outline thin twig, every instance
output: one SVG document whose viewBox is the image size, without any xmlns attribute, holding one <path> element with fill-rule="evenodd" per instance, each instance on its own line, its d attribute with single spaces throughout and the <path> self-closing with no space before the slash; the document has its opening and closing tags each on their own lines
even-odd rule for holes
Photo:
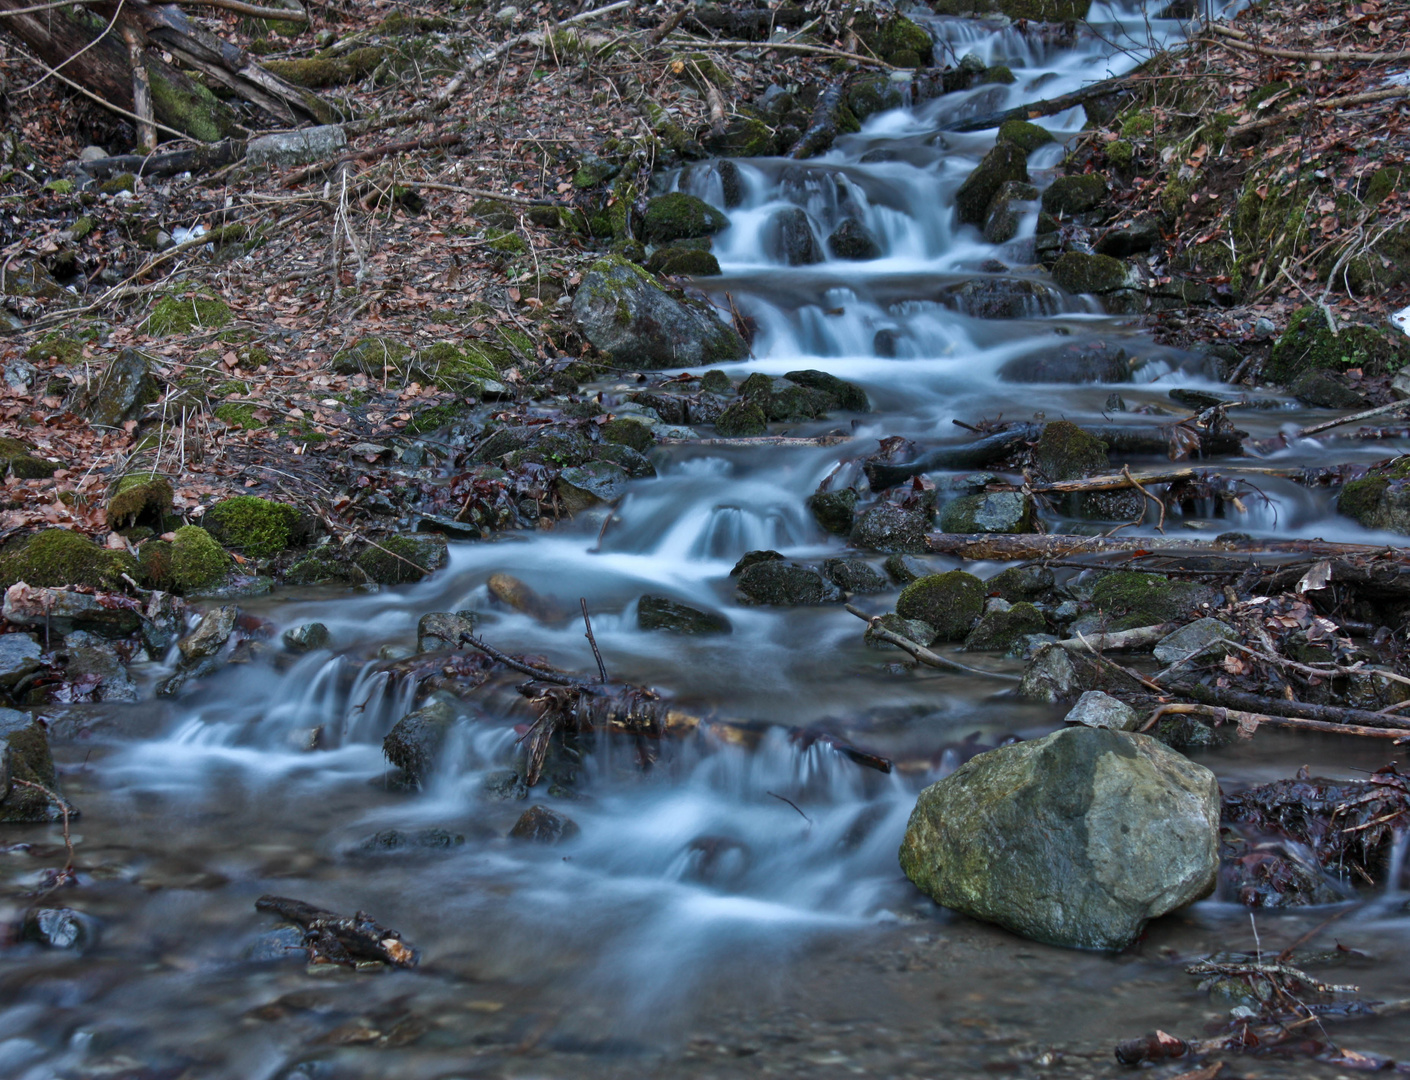
<svg viewBox="0 0 1410 1080">
<path fill-rule="evenodd" d="M 461 633 L 460 640 L 501 664 L 544 681 L 578 689 L 587 689 L 588 685 L 581 680 L 527 664 L 512 657 L 498 650 L 472 635 L 467 633 Z"/>
<path fill-rule="evenodd" d="M 586 599 L 580 597 L 580 602 L 585 628 L 585 636 L 589 642 L 598 668 L 601 683 L 605 684 L 609 681 L 603 659 L 596 643 L 589 616 Z"/>
<path fill-rule="evenodd" d="M 897 646 L 928 666 L 951 669 L 974 675 L 1014 682 L 1022 681 L 1018 676 L 971 667 L 934 652 L 905 637 L 887 629 L 881 625 L 879 616 L 870 616 L 848 603 L 845 610 L 868 623 L 873 637 Z"/>
<path fill-rule="evenodd" d="M 787 804 L 797 811 L 810 825 L 813 824 L 812 819 L 807 816 L 793 801 L 783 796 L 771 791 L 767 791 L 766 794 L 779 800 Z"/>
</svg>

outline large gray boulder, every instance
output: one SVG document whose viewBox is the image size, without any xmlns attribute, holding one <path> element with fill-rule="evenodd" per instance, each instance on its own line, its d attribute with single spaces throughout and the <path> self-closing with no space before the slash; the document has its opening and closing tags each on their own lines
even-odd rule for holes
<svg viewBox="0 0 1410 1080">
<path fill-rule="evenodd" d="M 642 268 L 616 256 L 607 256 L 591 266 L 573 300 L 573 315 L 584 336 L 597 348 L 610 354 L 617 364 L 644 369 L 693 366 L 738 361 L 748 356 L 748 347 L 738 332 L 717 317 L 709 307 L 675 298 Z"/>
<path fill-rule="evenodd" d="M 1146 735 L 1075 726 L 1038 740 L 1006 746 L 979 755 L 920 794 L 900 850 L 901 867 L 915 884 L 942 905 L 1041 942 L 1066 947 L 1119 950 L 1133 943 L 1147 921 L 1211 894 L 1217 878 L 1220 804 L 1215 775 Z"/>
</svg>

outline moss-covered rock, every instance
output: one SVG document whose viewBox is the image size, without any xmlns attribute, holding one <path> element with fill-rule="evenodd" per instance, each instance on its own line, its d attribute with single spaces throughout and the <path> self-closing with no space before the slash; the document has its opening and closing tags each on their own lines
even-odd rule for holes
<svg viewBox="0 0 1410 1080">
<path fill-rule="evenodd" d="M 155 538 L 144 540 L 139 548 L 137 557 L 139 572 L 138 579 L 145 588 L 167 591 L 173 591 L 172 572 L 172 546 L 170 542 Z"/>
<path fill-rule="evenodd" d="M 1269 380 L 1286 385 L 1294 382 L 1309 371 L 1319 369 L 1338 371 L 1353 367 L 1361 368 L 1366 375 L 1376 376 L 1397 371 L 1410 360 L 1410 338 L 1397 332 L 1353 323 L 1342 323 L 1334 335 L 1320 307 L 1309 305 L 1294 311 L 1284 332 L 1275 343 L 1264 373 Z"/>
<path fill-rule="evenodd" d="M 124 348 L 104 369 L 100 377 L 86 387 L 77 403 L 78 410 L 93 423 L 111 427 L 115 427 L 139 417 L 143 406 L 157 400 L 160 392 L 156 382 L 150 374 L 148 358 L 136 349 Z"/>
<path fill-rule="evenodd" d="M 1056 217 L 1069 217 L 1096 209 L 1108 196 L 1108 187 L 1104 178 L 1096 174 L 1061 176 L 1042 193 L 1042 208 Z"/>
<path fill-rule="evenodd" d="M 881 22 L 874 35 L 862 34 L 867 45 L 895 66 L 902 68 L 915 68 L 930 63 L 932 59 L 932 38 L 920 25 L 900 14 L 894 14 Z"/>
<path fill-rule="evenodd" d="M 263 61 L 263 66 L 279 77 L 297 86 L 313 89 L 342 85 L 356 81 L 373 72 L 389 50 L 380 46 L 366 46 L 340 54 L 326 53 L 313 57 Z"/>
<path fill-rule="evenodd" d="M 1046 619 L 1036 606 L 1028 602 L 1011 603 L 1003 600 L 991 601 L 977 624 L 965 640 L 965 649 L 971 651 L 1004 651 L 1021 637 L 1044 632 L 1046 628 Z"/>
<path fill-rule="evenodd" d="M 1052 134 L 1038 125 L 1021 119 L 1013 119 L 1002 124 L 999 129 L 998 140 L 1016 146 L 1027 154 L 1041 146 L 1054 141 Z"/>
<path fill-rule="evenodd" d="M 205 530 L 220 543 L 255 559 L 267 559 L 295 544 L 306 540 L 311 530 L 305 516 L 294 507 L 253 496 L 237 496 L 222 501 L 207 511 L 202 520 Z"/>
<path fill-rule="evenodd" d="M 722 272 L 718 260 L 711 252 L 697 248 L 672 245 L 655 250 L 646 263 L 646 268 L 652 272 L 667 276 L 717 276 Z"/>
<path fill-rule="evenodd" d="M 134 473 L 122 477 L 112 491 L 106 509 L 108 524 L 114 528 L 128 528 L 141 523 L 157 529 L 173 509 L 173 489 L 167 477 L 150 473 Z"/>
<path fill-rule="evenodd" d="M 1056 579 L 1052 570 L 1044 566 L 1028 565 L 1011 567 L 984 581 L 986 592 L 1013 603 L 1032 599 L 1043 596 L 1053 589 Z"/>
<path fill-rule="evenodd" d="M 445 565 L 447 558 L 447 546 L 444 538 L 431 535 L 387 537 L 367 546 L 356 559 L 356 565 L 375 583 L 387 585 L 413 583 Z"/>
<path fill-rule="evenodd" d="M 858 499 L 857 491 L 850 487 L 842 490 L 819 492 L 809 498 L 808 505 L 814 516 L 821 526 L 829 532 L 838 535 L 848 535 L 852 528 L 855 509 Z"/>
<path fill-rule="evenodd" d="M 985 593 L 983 583 L 976 577 L 963 571 L 955 570 L 921 578 L 902 589 L 897 601 L 896 612 L 901 618 L 922 621 L 936 630 L 937 640 L 959 641 L 964 639 L 983 612 Z"/>
<path fill-rule="evenodd" d="M 60 465 L 37 456 L 30 447 L 18 439 L 0 438 L 0 472 L 7 472 L 20 479 L 40 479 L 52 476 Z"/>
<path fill-rule="evenodd" d="M 964 224 L 982 225 L 991 201 L 1006 181 L 1028 182 L 1029 178 L 1026 161 L 1027 153 L 1011 143 L 1000 142 L 986 155 L 957 191 L 955 199 L 959 221 Z"/>
<path fill-rule="evenodd" d="M 750 157 L 771 155 L 778 149 L 774 133 L 766 122 L 756 117 L 745 114 L 738 114 L 729 121 L 723 134 L 710 137 L 705 144 L 712 153 L 729 157 Z"/>
<path fill-rule="evenodd" d="M 991 492 L 982 494 L 962 496 L 947 503 L 942 511 L 940 524 L 943 531 L 951 533 L 978 533 L 1011 534 L 1036 532 L 1038 528 L 1036 505 L 1032 497 L 1021 492 Z"/>
<path fill-rule="evenodd" d="M 842 221 L 828 237 L 826 243 L 827 248 L 836 258 L 855 261 L 864 261 L 878 258 L 882 252 L 881 245 L 861 221 L 854 217 L 848 217 Z"/>
<path fill-rule="evenodd" d="M 1072 251 L 1060 256 L 1053 268 L 1052 274 L 1055 283 L 1067 292 L 1075 295 L 1086 294 L 1105 294 L 1126 287 L 1129 275 L 1126 265 L 1112 256 L 1089 254 Z"/>
<path fill-rule="evenodd" d="M 26 358 L 35 362 L 53 360 L 63 364 L 75 364 L 83 359 L 84 342 L 75 337 L 63 332 L 52 332 L 30 346 L 25 353 Z"/>
<path fill-rule="evenodd" d="M 143 325 L 144 332 L 158 337 L 181 333 L 189 333 L 197 329 L 218 329 L 227 325 L 234 318 L 231 310 L 221 298 L 208 291 L 199 290 L 187 293 L 169 293 L 159 300 Z"/>
<path fill-rule="evenodd" d="M 332 361 L 332 368 L 335 374 L 350 376 L 362 374 L 381 380 L 390 376 L 405 376 L 408 371 L 409 362 L 412 352 L 411 348 L 402 342 L 386 336 L 369 336 L 358 340 L 335 354 Z"/>
<path fill-rule="evenodd" d="M 1078 479 L 1105 470 L 1109 464 L 1106 444 L 1071 422 L 1060 420 L 1046 424 L 1033 451 L 1033 465 L 1051 482 Z"/>
<path fill-rule="evenodd" d="M 57 777 L 44 728 L 27 713 L 4 708 L 0 713 L 0 748 L 6 766 L 0 791 L 0 823 L 32 823 L 61 821 L 64 817 L 64 809 L 41 791 L 14 782 L 23 780 L 28 784 L 37 784 L 51 792 L 58 793 Z M 78 812 L 66 804 L 70 818 Z"/>
<path fill-rule="evenodd" d="M 647 205 L 644 217 L 644 240 L 654 244 L 667 244 L 677 240 L 714 235 L 729 225 L 727 216 L 698 197 L 682 192 L 672 192 L 652 199 Z"/>
<path fill-rule="evenodd" d="M 224 582 L 232 566 L 232 559 L 204 528 L 188 524 L 177 530 L 171 546 L 170 575 L 174 590 L 189 595 L 219 586 Z"/>
<path fill-rule="evenodd" d="M 767 417 L 763 408 L 756 401 L 742 400 L 732 404 L 725 409 L 716 420 L 716 428 L 719 434 L 726 437 L 748 437 L 762 435 L 767 431 Z"/>
<path fill-rule="evenodd" d="M 1402 456 L 1374 467 L 1363 477 L 1345 484 L 1338 496 L 1337 511 L 1367 528 L 1410 535 L 1410 456 Z"/>
<path fill-rule="evenodd" d="M 1201 605 L 1214 603 L 1219 596 L 1213 589 L 1196 583 L 1173 581 L 1161 575 L 1119 571 L 1104 575 L 1093 588 L 1092 605 L 1112 620 L 1112 629 L 1119 630 L 1183 620 L 1202 613 Z"/>
<path fill-rule="evenodd" d="M 604 442 L 613 443 L 628 446 L 641 453 L 647 452 L 655 443 L 650 428 L 639 421 L 618 416 L 601 427 L 601 436 Z"/>
<path fill-rule="evenodd" d="M 101 591 L 122 591 L 127 587 L 122 575 L 135 577 L 138 571 L 136 561 L 128 552 L 106 549 L 76 533 L 60 529 L 51 529 L 8 542 L 0 552 L 0 590 L 21 581 L 36 587 L 86 586 Z"/>
</svg>

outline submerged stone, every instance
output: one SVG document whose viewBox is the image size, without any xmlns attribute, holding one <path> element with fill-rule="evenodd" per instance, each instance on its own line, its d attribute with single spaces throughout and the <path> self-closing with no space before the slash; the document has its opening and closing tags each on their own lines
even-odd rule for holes
<svg viewBox="0 0 1410 1080">
<path fill-rule="evenodd" d="M 731 632 L 731 624 L 723 615 L 707 611 L 664 597 L 647 595 L 639 598 L 637 618 L 638 627 L 643 630 L 662 630 L 687 634 L 719 634 Z"/>
<path fill-rule="evenodd" d="M 1019 492 L 992 492 L 980 495 L 963 496 L 946 504 L 941 513 L 941 530 L 950 533 L 991 533 L 1000 534 L 1029 533 L 1037 531 L 1036 504 L 1032 496 Z"/>
<path fill-rule="evenodd" d="M 524 812 L 509 833 L 510 839 L 553 845 L 573 838 L 580 833 L 580 828 L 572 819 L 546 806 L 536 804 Z"/>
<path fill-rule="evenodd" d="M 770 559 L 752 564 L 739 573 L 737 587 L 745 602 L 774 606 L 794 606 L 841 602 L 843 598 L 841 590 L 824 578 L 818 570 L 780 559 Z"/>
</svg>

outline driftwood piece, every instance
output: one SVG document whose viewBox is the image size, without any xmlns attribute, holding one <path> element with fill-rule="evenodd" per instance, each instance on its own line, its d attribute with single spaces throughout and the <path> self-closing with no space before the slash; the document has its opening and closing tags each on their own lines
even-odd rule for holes
<svg viewBox="0 0 1410 1080">
<path fill-rule="evenodd" d="M 1140 81 L 1140 75 L 1124 75 L 1098 82 L 1061 96 L 978 117 L 956 121 L 941 128 L 942 131 L 966 132 L 980 131 L 997 127 L 1010 120 L 1017 119 L 1029 120 L 1053 115 L 1096 99 L 1123 91 Z"/>
<path fill-rule="evenodd" d="M 312 962 L 351 964 L 358 959 L 375 960 L 399 967 L 410 968 L 419 963 L 419 953 L 402 941 L 399 932 L 382 926 L 365 912 L 359 911 L 352 917 L 342 916 L 295 899 L 265 894 L 256 901 L 257 910 L 271 913 L 301 926 L 305 931 L 305 945 L 309 948 Z"/>
<path fill-rule="evenodd" d="M 1400 565 L 1410 565 L 1410 550 L 1370 545 L 1328 542 L 1321 540 L 1204 540 L 1180 537 L 1094 537 L 1060 534 L 957 534 L 936 532 L 926 536 L 927 548 L 931 553 L 951 555 L 964 559 L 1006 561 L 1059 559 L 1078 555 L 1143 554 L 1155 551 L 1197 554 L 1215 553 L 1262 554 L 1300 554 L 1318 557 L 1357 556 L 1383 560 Z"/>
<path fill-rule="evenodd" d="M 1207 686 L 1202 683 L 1184 682 L 1169 685 L 1170 692 L 1192 699 L 1204 705 L 1237 709 L 1245 712 L 1279 714 L 1297 719 L 1317 721 L 1335 726 L 1357 725 L 1403 733 L 1410 731 L 1410 719 L 1390 713 L 1375 712 L 1342 706 L 1322 705 L 1262 696 L 1234 689 Z"/>
<path fill-rule="evenodd" d="M 1217 726 L 1227 723 L 1235 725 L 1241 737 L 1251 738 L 1260 726 L 1267 726 L 1353 736 L 1396 740 L 1397 744 L 1403 741 L 1410 741 L 1410 736 L 1403 731 L 1353 724 L 1322 721 L 1194 703 L 1171 703 L 1155 709 L 1140 730 L 1147 730 L 1165 716 L 1175 714 L 1203 715 L 1213 719 Z"/>
<path fill-rule="evenodd" d="M 1056 641 L 1055 645 L 1069 651 L 1090 652 L 1141 650 L 1149 648 L 1178 628 L 1178 623 L 1165 623 L 1122 631 L 1089 635 Z"/>
<path fill-rule="evenodd" d="M 217 143 L 150 156 L 136 155 L 120 155 L 84 161 L 81 166 L 82 172 L 100 180 L 126 171 L 140 177 L 168 177 L 188 172 L 194 175 L 220 168 L 244 158 L 246 144 L 244 140 L 226 139 Z"/>
<path fill-rule="evenodd" d="M 872 636 L 896 646 L 928 666 L 949 670 L 954 670 L 973 675 L 1013 682 L 1021 681 L 1019 677 L 1007 673 L 988 671 L 961 663 L 937 653 L 904 636 L 887 629 L 881 625 L 879 616 L 868 615 L 852 605 L 847 604 L 846 611 L 867 622 Z"/>
</svg>

